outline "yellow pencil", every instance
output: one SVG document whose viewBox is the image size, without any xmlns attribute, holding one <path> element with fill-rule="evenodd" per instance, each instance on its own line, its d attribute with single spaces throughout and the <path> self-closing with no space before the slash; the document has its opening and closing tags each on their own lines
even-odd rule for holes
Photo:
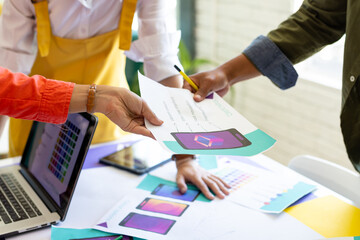
<svg viewBox="0 0 360 240">
<path fill-rule="evenodd" d="M 179 72 L 188 83 L 189 83 L 197 92 L 199 88 L 198 87 L 186 74 L 182 71 L 181 70 L 178 66 L 174 65 L 175 68 L 178 72 L 179 70 Z"/>
</svg>

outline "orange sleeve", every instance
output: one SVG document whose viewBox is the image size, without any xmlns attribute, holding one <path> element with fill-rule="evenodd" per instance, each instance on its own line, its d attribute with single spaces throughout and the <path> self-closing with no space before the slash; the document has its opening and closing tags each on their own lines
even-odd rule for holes
<svg viewBox="0 0 360 240">
<path fill-rule="evenodd" d="M 48 79 L 38 75 L 31 77 L 29 77 L 21 73 L 13 73 L 4 68 L 0 67 L 0 115 L 6 115 L 11 117 L 59 124 L 66 121 L 71 98 L 75 83 L 71 83 Z"/>
</svg>

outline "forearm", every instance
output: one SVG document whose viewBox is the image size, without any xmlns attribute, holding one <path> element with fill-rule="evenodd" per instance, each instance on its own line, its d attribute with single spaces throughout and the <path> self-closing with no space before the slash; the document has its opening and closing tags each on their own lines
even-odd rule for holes
<svg viewBox="0 0 360 240">
<path fill-rule="evenodd" d="M 0 67 L 0 115 L 4 115 L 16 118 L 54 123 L 58 124 L 63 122 L 67 119 L 68 108 L 70 101 L 74 83 L 63 82 L 47 79 L 41 76 L 37 75 L 29 77 L 21 73 L 13 73 L 4 68 Z"/>
<path fill-rule="evenodd" d="M 109 110 L 108 109 L 112 102 L 115 101 L 118 95 L 117 88 L 112 87 L 103 85 L 96 85 L 96 92 L 95 96 L 93 112 L 98 112 L 106 114 Z M 83 112 L 87 112 L 87 104 L 90 85 L 85 85 L 75 84 L 72 96 L 69 107 L 69 113 Z"/>
<path fill-rule="evenodd" d="M 177 74 L 177 75 L 172 76 L 164 79 L 160 81 L 161 84 L 168 87 L 181 88 L 182 86 L 183 81 L 181 75 Z"/>
<path fill-rule="evenodd" d="M 102 85 L 97 85 L 94 101 L 94 105 L 90 112 L 97 112 L 103 114 L 123 130 L 129 132 L 154 138 L 152 134 L 145 126 L 145 119 L 149 121 L 152 124 L 158 126 L 163 123 L 150 109 L 147 105 L 147 103 L 134 93 L 125 88 Z M 88 85 L 75 85 L 69 108 L 69 113 L 80 112 L 84 112 L 88 111 L 87 107 L 89 90 L 90 86 Z"/>
<path fill-rule="evenodd" d="M 86 112 L 87 96 L 88 98 L 89 85 L 85 85 L 75 84 L 72 95 L 69 107 L 69 113 L 84 112 Z"/>
<path fill-rule="evenodd" d="M 232 85 L 240 81 L 246 80 L 257 76 L 262 75 L 261 74 L 250 60 L 243 54 L 240 55 L 219 66 L 217 69 L 218 70 L 224 74 L 230 85 Z"/>
</svg>

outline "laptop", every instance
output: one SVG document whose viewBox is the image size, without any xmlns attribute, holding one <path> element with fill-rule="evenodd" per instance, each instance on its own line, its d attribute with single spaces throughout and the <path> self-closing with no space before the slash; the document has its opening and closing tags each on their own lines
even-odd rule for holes
<svg viewBox="0 0 360 240">
<path fill-rule="evenodd" d="M 33 230 L 49 226 L 64 220 L 85 158 L 94 133 L 97 125 L 97 118 L 93 115 L 86 113 L 69 114 L 67 122 L 61 125 L 39 122 L 34 122 L 31 129 L 21 161 L 19 165 L 8 166 L 0 169 L 0 237 L 6 237 Z"/>
</svg>

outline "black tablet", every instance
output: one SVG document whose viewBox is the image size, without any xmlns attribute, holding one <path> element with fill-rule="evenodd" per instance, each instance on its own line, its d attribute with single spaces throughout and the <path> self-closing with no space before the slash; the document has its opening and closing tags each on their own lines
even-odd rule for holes
<svg viewBox="0 0 360 240">
<path fill-rule="evenodd" d="M 140 174 L 146 173 L 170 161 L 172 154 L 161 147 L 159 143 L 152 139 L 148 138 L 139 141 L 130 146 L 125 147 L 122 149 L 111 154 L 101 158 L 99 162 L 109 165 L 115 166 L 115 167 L 129 171 L 133 173 Z"/>
</svg>

